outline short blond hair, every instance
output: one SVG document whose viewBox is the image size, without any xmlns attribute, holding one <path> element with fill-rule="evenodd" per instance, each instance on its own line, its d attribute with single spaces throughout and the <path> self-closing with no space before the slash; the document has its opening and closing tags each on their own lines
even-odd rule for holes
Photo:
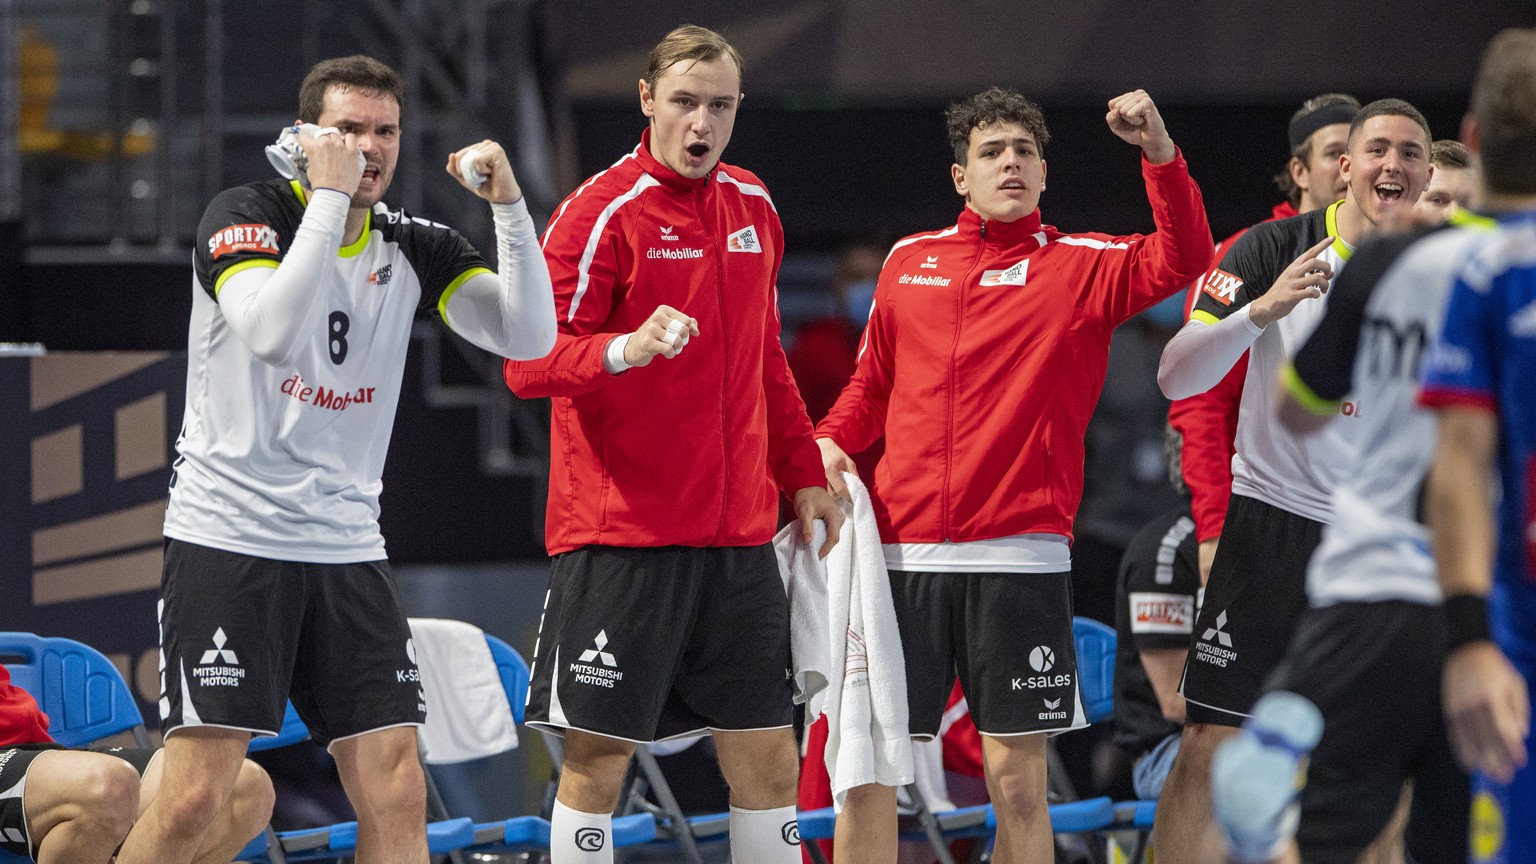
<svg viewBox="0 0 1536 864">
<path fill-rule="evenodd" d="M 744 64 L 738 51 L 717 32 L 693 24 L 686 24 L 676 28 L 666 35 L 651 51 L 645 80 L 648 87 L 654 90 L 657 79 L 674 64 L 681 61 L 711 61 L 725 55 L 733 62 L 738 72 L 739 85 L 744 79 Z"/>
</svg>

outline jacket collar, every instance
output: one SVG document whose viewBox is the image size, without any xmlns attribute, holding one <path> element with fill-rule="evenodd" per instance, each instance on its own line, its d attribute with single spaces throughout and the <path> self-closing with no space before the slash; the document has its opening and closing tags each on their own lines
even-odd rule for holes
<svg viewBox="0 0 1536 864">
<path fill-rule="evenodd" d="M 1024 217 L 1012 222 L 1003 222 L 996 220 L 984 220 L 978 213 L 967 206 L 963 209 L 957 222 L 961 235 L 971 240 L 980 240 L 1006 246 L 1024 242 L 1042 231 L 1041 215 L 1038 208 Z"/>
<path fill-rule="evenodd" d="M 705 177 L 696 179 L 683 176 L 654 157 L 650 150 L 650 131 L 648 126 L 643 132 L 640 144 L 636 152 L 636 159 L 643 170 L 663 185 L 678 192 L 690 192 L 703 187 L 720 170 L 718 165 Z"/>
</svg>

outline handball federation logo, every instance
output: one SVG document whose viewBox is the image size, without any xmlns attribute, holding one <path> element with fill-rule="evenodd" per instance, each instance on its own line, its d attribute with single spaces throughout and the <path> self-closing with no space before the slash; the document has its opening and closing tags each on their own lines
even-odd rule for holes
<svg viewBox="0 0 1536 864">
<path fill-rule="evenodd" d="M 1049 647 L 1041 645 L 1035 648 L 1030 652 L 1029 661 L 1034 671 L 1041 673 L 1047 672 L 1053 668 L 1055 663 L 1054 652 Z"/>
</svg>

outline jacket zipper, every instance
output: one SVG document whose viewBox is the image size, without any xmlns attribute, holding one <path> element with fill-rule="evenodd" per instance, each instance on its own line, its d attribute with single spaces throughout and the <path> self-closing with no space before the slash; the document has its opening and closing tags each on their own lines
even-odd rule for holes
<svg viewBox="0 0 1536 864">
<path fill-rule="evenodd" d="M 949 381 L 946 397 L 946 421 L 944 429 L 944 481 L 941 499 L 942 503 L 941 523 L 943 542 L 952 542 L 951 505 L 950 497 L 953 462 L 955 407 L 957 388 L 957 361 L 963 318 L 965 289 L 974 270 L 984 256 L 987 230 L 987 221 L 983 220 L 980 227 L 980 239 L 975 260 L 960 281 L 955 297 L 955 309 L 956 319 L 950 352 L 948 373 Z"/>
<path fill-rule="evenodd" d="M 720 322 L 723 353 L 721 388 L 721 406 L 722 490 L 720 518 L 714 542 L 719 543 L 727 523 L 729 508 L 731 477 L 729 457 L 729 434 L 727 422 L 731 368 L 730 336 L 726 324 L 724 278 L 724 259 L 717 231 L 709 230 L 708 235 L 714 249 L 716 261 L 717 307 L 720 311 Z M 699 186 L 695 198 L 695 208 L 701 225 L 711 226 L 704 211 L 705 198 L 711 177 L 707 175 L 704 183 Z"/>
</svg>

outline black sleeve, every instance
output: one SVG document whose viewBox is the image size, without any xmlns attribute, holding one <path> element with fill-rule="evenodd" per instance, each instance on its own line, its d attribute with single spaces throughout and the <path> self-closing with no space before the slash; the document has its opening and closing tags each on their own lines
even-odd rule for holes
<svg viewBox="0 0 1536 864">
<path fill-rule="evenodd" d="M 1278 272 L 1273 263 L 1282 255 L 1284 235 L 1272 228 L 1277 223 L 1262 223 L 1245 232 L 1225 255 L 1219 265 L 1204 276 L 1192 316 L 1210 323 L 1226 317 L 1264 294 L 1272 284 Z"/>
<path fill-rule="evenodd" d="M 1429 232 L 1419 231 L 1376 239 L 1362 246 L 1334 280 L 1324 315 L 1317 327 L 1291 360 L 1296 380 L 1305 387 L 1311 397 L 1329 402 L 1342 401 L 1353 388 L 1353 372 L 1368 302 L 1377 284 L 1405 250 Z"/>
<path fill-rule="evenodd" d="M 440 302 L 451 289 L 456 290 L 463 280 L 477 271 L 491 269 L 485 260 L 469 241 L 456 231 L 438 223 L 402 217 L 409 223 L 402 235 L 402 250 L 417 272 L 423 290 L 417 313 L 418 317 L 440 319 Z"/>
<path fill-rule="evenodd" d="M 291 243 L 297 224 L 295 210 L 285 207 L 279 196 L 268 185 L 256 183 L 227 189 L 211 201 L 199 222 L 194 245 L 195 271 L 200 285 L 212 298 L 217 299 L 217 289 L 232 268 L 243 268 L 255 262 L 275 266 Z"/>
<path fill-rule="evenodd" d="M 1193 521 L 1187 513 L 1181 513 L 1176 520 L 1161 520 L 1143 530 L 1129 545 L 1120 565 L 1130 631 L 1137 650 L 1188 647 L 1193 629 L 1196 598 L 1199 590 L 1198 553 Z"/>
</svg>

